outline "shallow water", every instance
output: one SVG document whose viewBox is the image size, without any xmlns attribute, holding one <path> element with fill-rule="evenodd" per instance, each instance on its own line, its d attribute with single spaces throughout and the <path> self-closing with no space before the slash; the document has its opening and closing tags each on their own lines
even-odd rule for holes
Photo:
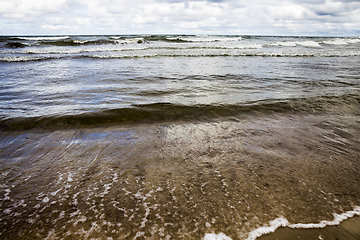
<svg viewBox="0 0 360 240">
<path fill-rule="evenodd" d="M 26 237 L 43 238 L 102 238 L 106 237 L 131 239 L 136 238 L 148 238 L 201 239 L 206 233 L 221 232 L 233 239 L 246 239 L 250 232 L 281 216 L 291 223 L 318 223 L 324 220 L 332 221 L 334 212 L 340 214 L 359 206 L 359 119 L 351 116 L 279 114 L 270 117 L 250 116 L 230 121 L 146 125 L 118 128 L 88 129 L 47 132 L 1 133 L 1 210 L 2 238 L 9 239 Z"/>
</svg>

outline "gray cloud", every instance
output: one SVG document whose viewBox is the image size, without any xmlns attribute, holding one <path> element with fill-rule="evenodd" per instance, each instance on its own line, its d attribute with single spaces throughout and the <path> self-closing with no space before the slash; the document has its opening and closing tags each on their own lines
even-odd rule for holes
<svg viewBox="0 0 360 240">
<path fill-rule="evenodd" d="M 59 0 L 55 1 L 41 0 L 0 0 L 0 34 L 115 34 L 138 33 L 198 33 L 231 34 L 312 35 L 360 35 L 360 1 L 348 0 L 256 0 L 252 1 L 232 0 L 191 0 L 186 1 L 176 0 L 77 0 Z"/>
</svg>

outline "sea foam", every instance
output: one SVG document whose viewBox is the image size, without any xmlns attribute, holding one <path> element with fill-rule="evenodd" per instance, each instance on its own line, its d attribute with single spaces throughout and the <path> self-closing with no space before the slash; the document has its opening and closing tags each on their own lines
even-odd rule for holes
<svg viewBox="0 0 360 240">
<path fill-rule="evenodd" d="M 336 38 L 338 39 L 326 40 L 328 41 L 323 41 L 323 43 L 333 45 L 343 45 L 359 43 L 360 41 L 360 39 L 358 38 L 352 39 L 348 39 Z"/>
<path fill-rule="evenodd" d="M 214 233 L 209 233 L 211 234 L 206 234 L 204 238 L 202 239 L 205 240 L 231 240 L 233 239 L 227 236 L 223 233 L 216 234 Z"/>
<path fill-rule="evenodd" d="M 56 37 L 44 36 L 42 37 L 16 37 L 19 39 L 33 41 L 46 41 L 46 40 L 50 41 L 54 41 L 68 39 L 71 37 L 69 36 L 60 36 Z"/>
<path fill-rule="evenodd" d="M 304 223 L 290 224 L 286 218 L 282 216 L 273 220 L 268 223 L 270 224 L 255 229 L 248 234 L 247 240 L 254 240 L 261 236 L 271 233 L 275 232 L 279 227 L 287 227 L 295 229 L 295 228 L 300 229 L 308 229 L 323 228 L 327 226 L 331 226 L 338 225 L 345 220 L 353 217 L 356 215 L 360 215 L 360 207 L 358 206 L 353 209 L 355 210 L 350 211 L 340 214 L 333 214 L 334 218 L 332 221 L 322 221 L 319 223 L 314 223 L 302 224 Z M 222 233 L 217 234 L 213 233 L 208 233 L 204 236 L 203 240 L 230 240 L 231 238 Z"/>
</svg>

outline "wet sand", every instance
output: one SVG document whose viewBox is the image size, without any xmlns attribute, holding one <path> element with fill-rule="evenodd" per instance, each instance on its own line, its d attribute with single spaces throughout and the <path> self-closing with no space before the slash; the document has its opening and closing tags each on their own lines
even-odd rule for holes
<svg viewBox="0 0 360 240">
<path fill-rule="evenodd" d="M 360 205 L 360 152 L 359 119 L 353 115 L 320 115 L 280 114 L 266 116 L 256 115 L 209 122 L 191 122 L 125 126 L 120 127 L 75 129 L 54 131 L 0 132 L 0 238 L 5 239 L 46 239 L 85 239 L 106 237 L 116 239 L 202 239 L 208 232 L 222 233 L 233 239 L 246 239 L 249 233 L 282 216 L 292 224 L 303 223 L 318 223 L 324 220 L 332 221 L 334 213 L 340 214 L 349 211 Z M 304 230 L 281 228 L 271 235 L 265 236 L 260 239 L 290 239 L 294 236 L 308 239 L 332 236 L 345 236 L 358 226 L 358 217 L 346 221 L 340 226 Z M 355 240 L 358 235 L 352 231 Z"/>
</svg>

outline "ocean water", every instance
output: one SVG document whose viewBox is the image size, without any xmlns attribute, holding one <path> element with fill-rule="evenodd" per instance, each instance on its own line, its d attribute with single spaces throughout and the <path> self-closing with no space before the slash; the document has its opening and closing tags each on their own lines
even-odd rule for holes
<svg viewBox="0 0 360 240">
<path fill-rule="evenodd" d="M 284 226 L 291 229 L 327 228 L 360 214 L 360 38 L 252 36 L 173 35 L 116 35 L 108 36 L 0 36 L 0 239 L 256 239 Z M 346 239 L 348 232 L 340 231 L 338 239 Z M 331 239 L 317 234 L 314 239 Z M 353 239 L 359 239 L 359 235 L 353 234 Z"/>
</svg>

